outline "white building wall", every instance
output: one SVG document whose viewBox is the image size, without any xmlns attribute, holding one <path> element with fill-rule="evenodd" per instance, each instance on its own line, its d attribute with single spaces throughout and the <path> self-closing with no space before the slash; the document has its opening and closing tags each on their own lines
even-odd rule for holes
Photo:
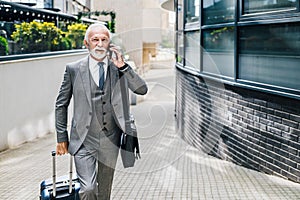
<svg viewBox="0 0 300 200">
<path fill-rule="evenodd" d="M 0 108 L 1 112 L 0 117 L 0 139 L 0 151 L 10 147 L 14 147 L 24 142 L 29 141 L 46 134 L 55 131 L 54 122 L 54 114 L 55 102 L 63 76 L 65 65 L 69 62 L 74 61 L 86 55 L 86 53 L 82 53 L 78 54 L 73 54 L 40 58 L 22 60 L 14 61 L 0 62 Z"/>
<path fill-rule="evenodd" d="M 160 43 L 162 38 L 161 31 L 162 27 L 161 26 L 162 22 L 161 17 L 157 17 L 158 16 L 161 16 L 161 10 L 158 8 L 148 8 L 143 10 L 143 22 L 142 20 L 143 28 L 143 42 L 146 43 Z M 157 16 L 156 17 L 152 17 L 155 16 Z"/>
</svg>

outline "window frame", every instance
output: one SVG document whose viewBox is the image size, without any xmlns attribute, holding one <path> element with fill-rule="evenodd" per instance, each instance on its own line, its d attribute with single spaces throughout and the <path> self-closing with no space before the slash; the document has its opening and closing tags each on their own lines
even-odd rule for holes
<svg viewBox="0 0 300 200">
<path fill-rule="evenodd" d="M 239 3 L 238 9 L 239 21 L 247 21 L 266 20 L 279 19 L 289 17 L 300 17 L 300 1 L 298 0 L 297 0 L 295 9 L 293 8 L 278 10 L 271 11 L 261 12 L 246 14 L 243 13 L 244 4 L 244 0 L 238 0 L 238 5 Z"/>
<path fill-rule="evenodd" d="M 184 62 L 185 60 L 184 65 L 185 67 L 190 69 L 194 71 L 201 72 L 202 70 L 202 66 L 201 64 L 203 59 L 202 58 L 201 47 L 202 45 L 200 41 L 200 48 L 199 52 L 200 50 L 198 57 L 200 59 L 199 66 L 195 67 L 187 65 L 188 62 L 186 60 L 186 47 L 187 49 L 186 40 L 187 42 L 186 35 L 188 33 L 194 33 L 198 31 L 199 33 L 199 42 L 201 37 L 201 30 L 195 27 L 193 29 L 189 28 L 191 29 L 186 29 L 183 31 L 184 35 L 183 33 L 184 39 L 184 59 L 185 57 Z"/>
<path fill-rule="evenodd" d="M 202 9 L 204 0 L 200 0 L 199 17 L 199 22 L 195 23 L 186 23 L 186 11 L 185 5 L 187 0 L 183 0 L 184 15 L 183 18 L 183 37 L 185 37 L 187 32 L 199 30 L 200 32 L 200 36 L 199 40 L 200 44 L 200 56 L 199 54 L 200 62 L 199 71 L 194 69 L 187 66 L 185 61 L 183 61 L 183 64 L 179 63 L 176 63 L 176 66 L 192 74 L 202 77 L 238 87 L 274 94 L 300 100 L 300 87 L 299 90 L 287 87 L 286 87 L 247 80 L 239 78 L 240 69 L 239 58 L 240 53 L 239 50 L 240 41 L 239 31 L 241 27 L 257 25 L 263 25 L 283 23 L 289 23 L 300 22 L 300 0 L 297 0 L 296 4 L 296 8 L 290 9 L 285 9 L 267 12 L 262 12 L 247 14 L 243 14 L 243 0 L 236 0 L 235 5 L 235 18 L 234 22 L 224 23 L 209 25 L 203 25 L 202 23 L 203 13 Z M 234 70 L 234 77 L 228 77 L 220 75 L 208 73 L 203 71 L 203 48 L 203 31 L 210 29 L 225 27 L 229 26 L 234 26 L 235 29 L 234 34 L 234 66 L 232 66 Z M 184 49 L 186 48 L 185 39 L 184 40 Z M 175 0 L 176 9 L 178 0 Z M 184 60 L 185 58 L 185 51 L 184 53 Z"/>
<path fill-rule="evenodd" d="M 198 21 L 191 22 L 187 22 L 186 20 L 187 12 L 187 7 L 186 5 L 189 0 L 183 0 L 184 6 L 184 15 L 183 20 L 184 18 L 184 29 L 193 29 L 197 27 L 200 28 L 200 18 L 202 18 L 201 13 L 201 8 L 200 6 L 202 2 L 202 0 L 198 0 L 200 1 L 199 8 L 199 13 L 200 11 Z"/>
<path fill-rule="evenodd" d="M 179 40 L 178 35 L 179 37 L 179 31 L 182 32 L 184 38 L 185 15 L 185 0 L 182 0 L 181 11 L 183 16 L 182 19 L 181 24 L 182 22 L 182 31 L 181 29 L 179 30 L 178 24 L 179 16 L 178 12 L 179 8 L 178 6 L 179 0 L 175 0 L 174 3 L 176 11 L 176 25 L 175 23 L 176 31 L 175 44 L 176 52 L 175 50 L 176 56 L 176 64 L 182 66 L 182 67 L 185 66 L 185 53 L 183 50 L 182 60 L 183 58 L 182 62 L 177 62 L 177 61 L 179 54 L 178 50 Z M 183 40 L 183 48 L 185 48 L 184 39 Z"/>
</svg>

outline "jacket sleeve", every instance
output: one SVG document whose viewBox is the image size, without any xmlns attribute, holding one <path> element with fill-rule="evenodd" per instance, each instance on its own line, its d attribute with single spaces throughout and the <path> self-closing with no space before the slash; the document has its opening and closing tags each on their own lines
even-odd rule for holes
<svg viewBox="0 0 300 200">
<path fill-rule="evenodd" d="M 57 142 L 64 142 L 68 141 L 67 120 L 68 122 L 68 106 L 69 106 L 72 95 L 72 88 L 71 75 L 69 67 L 67 66 L 64 73 L 63 81 L 60 88 L 58 96 L 56 100 L 55 111 L 55 123 L 57 135 Z"/>
<path fill-rule="evenodd" d="M 128 84 L 128 86 L 134 93 L 142 95 L 146 94 L 148 90 L 148 88 L 145 81 L 136 73 L 134 71 L 126 62 L 125 66 L 120 69 L 121 72 L 123 73 L 127 80 Z"/>
</svg>

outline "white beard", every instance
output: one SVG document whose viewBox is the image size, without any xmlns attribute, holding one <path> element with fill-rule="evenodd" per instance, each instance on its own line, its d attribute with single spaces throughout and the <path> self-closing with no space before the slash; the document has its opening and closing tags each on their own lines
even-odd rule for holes
<svg viewBox="0 0 300 200">
<path fill-rule="evenodd" d="M 95 58 L 100 60 L 106 57 L 107 55 L 107 50 L 104 48 L 96 48 L 98 47 L 95 48 L 91 50 L 89 50 L 90 54 Z M 100 53 L 95 50 L 102 50 L 103 52 L 104 53 Z"/>
</svg>

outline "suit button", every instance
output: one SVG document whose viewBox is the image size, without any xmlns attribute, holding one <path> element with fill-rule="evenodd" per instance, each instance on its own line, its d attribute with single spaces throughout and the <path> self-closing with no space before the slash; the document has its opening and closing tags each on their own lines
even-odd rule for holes
<svg viewBox="0 0 300 200">
<path fill-rule="evenodd" d="M 89 126 L 86 126 L 86 129 L 89 129 Z"/>
<path fill-rule="evenodd" d="M 92 115 L 92 112 L 89 112 L 89 115 Z"/>
<path fill-rule="evenodd" d="M 103 104 L 106 104 L 106 102 L 103 102 Z"/>
<path fill-rule="evenodd" d="M 103 121 L 103 125 L 106 125 L 108 123 L 104 122 Z"/>
<path fill-rule="evenodd" d="M 103 112 L 103 115 L 106 115 L 106 112 Z"/>
</svg>

